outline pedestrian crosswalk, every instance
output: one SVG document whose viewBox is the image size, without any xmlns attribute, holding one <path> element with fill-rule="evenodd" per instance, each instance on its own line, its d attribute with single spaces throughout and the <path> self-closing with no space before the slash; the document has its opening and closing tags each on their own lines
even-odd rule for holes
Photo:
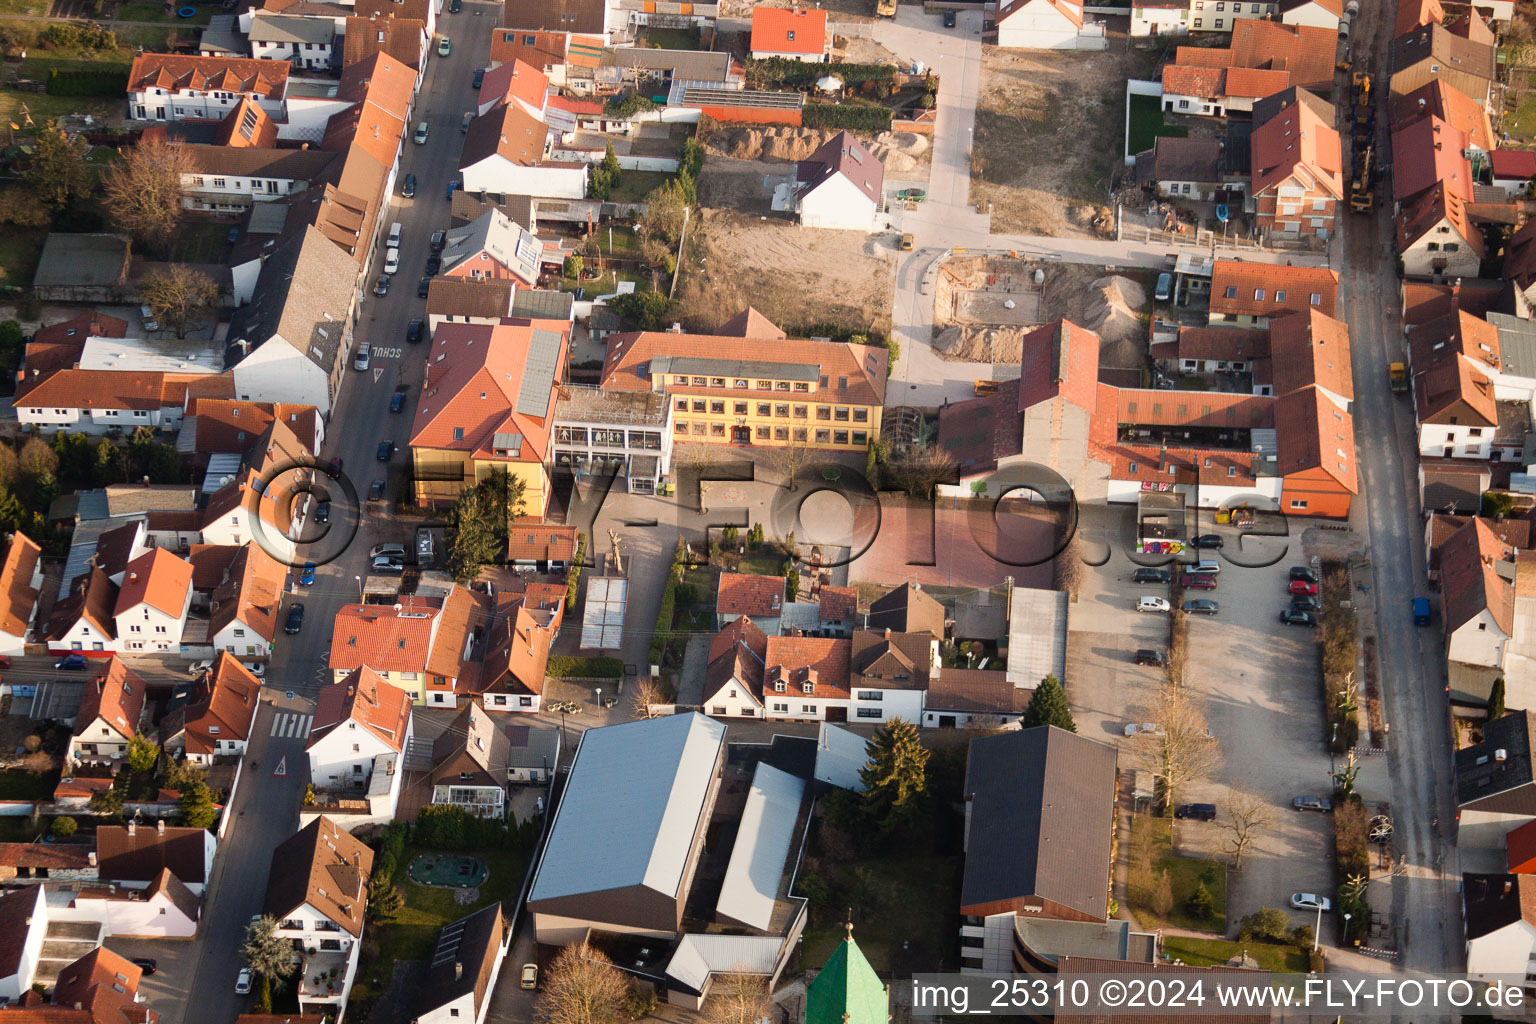
<svg viewBox="0 0 1536 1024">
<path fill-rule="evenodd" d="M 311 729 L 314 715 L 289 712 L 284 712 L 276 715 L 272 724 L 271 736 L 279 738 L 288 738 L 307 739 Z"/>
</svg>

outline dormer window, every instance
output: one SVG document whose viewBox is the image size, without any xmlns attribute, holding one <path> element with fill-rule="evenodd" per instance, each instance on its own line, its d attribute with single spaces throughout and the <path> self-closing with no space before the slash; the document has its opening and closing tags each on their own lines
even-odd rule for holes
<svg viewBox="0 0 1536 1024">
<path fill-rule="evenodd" d="M 783 680 L 775 681 L 774 688 L 775 692 L 780 693 L 785 693 L 787 689 L 786 684 Z"/>
<path fill-rule="evenodd" d="M 802 684 L 802 692 L 806 695 L 810 695 L 814 693 L 814 682 L 806 682 Z"/>
</svg>

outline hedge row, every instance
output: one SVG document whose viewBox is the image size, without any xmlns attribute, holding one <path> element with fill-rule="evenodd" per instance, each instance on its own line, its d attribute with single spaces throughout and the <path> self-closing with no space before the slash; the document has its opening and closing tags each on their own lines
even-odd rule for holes
<svg viewBox="0 0 1536 1024">
<path fill-rule="evenodd" d="M 568 572 L 565 612 L 568 613 L 575 608 L 580 591 L 579 586 L 586 553 L 586 533 L 579 533 L 573 559 Z"/>
<path fill-rule="evenodd" d="M 664 654 L 672 640 L 672 627 L 677 597 L 677 589 L 681 582 L 685 566 L 686 552 L 683 539 L 679 538 L 663 593 L 649 650 L 649 664 L 661 666 Z"/>
<path fill-rule="evenodd" d="M 1324 565 L 1321 590 L 1323 608 L 1320 617 L 1319 644 L 1324 694 L 1324 743 L 1332 745 L 1333 753 L 1341 753 L 1355 746 L 1358 740 L 1358 688 L 1355 673 L 1359 643 L 1357 624 L 1353 608 L 1345 605 L 1350 596 L 1348 573 L 1338 562 Z"/>
<path fill-rule="evenodd" d="M 1370 877 L 1369 814 L 1359 794 L 1336 794 L 1333 818 L 1335 829 L 1335 858 L 1338 887 L 1338 919 L 1344 929 L 1344 942 L 1350 943 L 1364 937 L 1369 932 L 1369 906 L 1362 895 L 1354 896 L 1349 882 L 1352 876 L 1368 882 Z M 1350 915 L 1346 924 L 1344 917 L 1346 913 Z"/>
<path fill-rule="evenodd" d="M 54 67 L 50 72 L 47 83 L 47 94 L 59 96 L 120 96 L 126 92 L 129 78 L 127 70 L 74 70 L 62 71 Z"/>
<path fill-rule="evenodd" d="M 623 659 L 611 657 L 551 656 L 547 661 L 546 675 L 561 678 L 619 678 L 623 673 Z"/>
<path fill-rule="evenodd" d="M 876 133 L 891 130 L 892 111 L 884 107 L 867 105 L 806 103 L 802 113 L 803 127 L 834 130 L 852 130 Z"/>
<path fill-rule="evenodd" d="M 884 64 L 842 63 L 809 63 L 786 58 L 772 57 L 747 61 L 748 76 L 763 83 L 763 88 L 810 89 L 820 79 L 829 75 L 840 78 L 848 88 L 853 88 L 866 81 L 893 82 L 897 68 Z"/>
</svg>

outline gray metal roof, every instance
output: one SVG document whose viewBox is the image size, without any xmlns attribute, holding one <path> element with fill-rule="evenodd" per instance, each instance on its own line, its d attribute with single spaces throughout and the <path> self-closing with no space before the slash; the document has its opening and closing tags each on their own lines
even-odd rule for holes
<svg viewBox="0 0 1536 1024">
<path fill-rule="evenodd" d="M 961 900 L 962 908 L 1017 900 L 1028 906 L 1046 900 L 1101 919 L 1107 917 L 1116 756 L 1114 747 L 1054 727 L 1046 726 L 976 738 L 970 744 L 964 792 L 971 802 L 967 824 L 966 853 Z"/>
<path fill-rule="evenodd" d="M 814 772 L 815 779 L 845 789 L 863 793 L 865 787 L 859 772 L 868 762 L 868 740 L 845 727 L 823 722 L 819 725 Z"/>
<path fill-rule="evenodd" d="M 289 43 L 305 43 L 329 45 L 333 42 L 335 34 L 335 21 L 323 19 L 277 15 L 262 15 L 253 18 L 248 37 L 253 41 Z"/>
<path fill-rule="evenodd" d="M 509 316 L 537 319 L 571 320 L 573 315 L 574 293 L 545 289 L 520 289 L 513 293 Z"/>
<path fill-rule="evenodd" d="M 582 737 L 530 894 L 529 902 L 642 886 L 674 898 L 682 884 L 692 844 L 706 811 L 727 727 L 696 712 L 587 730 Z"/>
<path fill-rule="evenodd" d="M 805 789 L 805 781 L 764 763 L 759 763 L 754 774 L 745 805 L 740 815 L 737 834 L 716 907 L 717 915 L 763 930 L 769 929 Z"/>
<path fill-rule="evenodd" d="M 1489 312 L 1485 319 L 1498 329 L 1500 356 L 1500 372 L 1512 376 L 1536 379 L 1536 323 L 1503 313 Z"/>
<path fill-rule="evenodd" d="M 529 351 L 521 381 L 515 408 L 519 414 L 535 417 L 543 417 L 550 409 L 552 391 L 558 369 L 563 340 L 561 335 L 548 330 L 534 329 L 531 333 Z"/>
<path fill-rule="evenodd" d="M 652 360 L 652 374 L 697 374 L 738 378 L 747 377 L 810 381 L 819 381 L 819 366 L 799 363 L 758 362 L 732 359 L 717 359 L 702 357 L 679 357 L 661 356 Z"/>
<path fill-rule="evenodd" d="M 1065 683 L 1068 616 L 1068 595 L 1061 591 L 1017 587 L 1012 592 L 1010 604 L 1010 631 L 1007 672 L 1009 681 L 1017 687 L 1035 688 L 1048 675 L 1054 674 L 1059 681 Z"/>
<path fill-rule="evenodd" d="M 638 47 L 612 47 L 603 51 L 602 64 L 607 66 L 665 73 L 670 76 L 696 82 L 725 83 L 729 78 L 731 54 L 723 52 L 680 50 L 661 50 Z"/>
</svg>

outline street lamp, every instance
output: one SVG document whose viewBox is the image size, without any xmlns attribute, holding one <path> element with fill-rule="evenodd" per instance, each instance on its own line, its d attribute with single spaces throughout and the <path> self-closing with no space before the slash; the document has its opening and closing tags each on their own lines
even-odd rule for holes
<svg viewBox="0 0 1536 1024">
<path fill-rule="evenodd" d="M 602 692 L 602 688 L 598 686 L 595 690 L 596 702 L 598 710 L 601 711 L 603 707 L 601 696 Z"/>
<path fill-rule="evenodd" d="M 1343 913 L 1344 923 L 1344 940 L 1346 944 L 1349 942 L 1349 922 L 1352 916 L 1349 912 Z"/>
<path fill-rule="evenodd" d="M 1332 735 L 1329 748 L 1330 758 L 1330 778 L 1332 778 L 1336 768 L 1334 756 L 1335 752 L 1337 737 L 1338 722 L 1336 720 L 1332 726 Z"/>
<path fill-rule="evenodd" d="M 1314 941 L 1313 952 L 1317 952 L 1319 945 L 1319 939 L 1321 923 L 1321 915 L 1323 910 L 1323 906 L 1320 901 L 1317 908 L 1317 920 L 1314 931 Z"/>
<path fill-rule="evenodd" d="M 359 574 L 354 577 L 359 587 L 359 600 L 361 604 L 364 600 L 364 594 L 363 579 Z"/>
</svg>

